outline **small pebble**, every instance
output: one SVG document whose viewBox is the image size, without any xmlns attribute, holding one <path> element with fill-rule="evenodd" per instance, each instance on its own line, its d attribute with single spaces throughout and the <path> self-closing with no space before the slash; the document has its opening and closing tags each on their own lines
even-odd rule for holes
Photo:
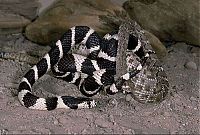
<svg viewBox="0 0 200 135">
<path fill-rule="evenodd" d="M 192 69 L 197 70 L 197 66 L 196 63 L 192 62 L 194 61 L 188 61 L 190 62 L 186 62 L 185 67 L 188 69 Z"/>
<path fill-rule="evenodd" d="M 114 123 L 115 121 L 114 120 L 114 116 L 113 115 L 109 115 L 109 121 Z"/>
<path fill-rule="evenodd" d="M 136 134 L 135 130 L 132 129 L 131 131 L 132 133 L 130 134 Z"/>
<path fill-rule="evenodd" d="M 33 129 L 32 128 L 32 132 L 36 132 L 38 134 L 51 134 L 51 133 L 50 129 L 42 127 L 41 128 Z"/>
<path fill-rule="evenodd" d="M 104 128 L 108 128 L 112 126 L 114 124 L 102 118 L 98 118 L 95 120 L 95 124 L 100 127 Z"/>
<path fill-rule="evenodd" d="M 87 129 L 83 129 L 81 133 L 82 134 L 87 134 L 88 133 Z"/>
<path fill-rule="evenodd" d="M 171 113 L 169 112 L 164 112 L 164 116 L 169 117 L 171 116 Z"/>
<path fill-rule="evenodd" d="M 54 120 L 54 125 L 58 125 L 59 123 L 57 119 Z"/>
<path fill-rule="evenodd" d="M 127 94 L 125 100 L 128 102 L 132 100 L 132 98 L 131 94 Z"/>
<path fill-rule="evenodd" d="M 118 104 L 117 100 L 113 98 L 113 99 L 110 100 L 109 103 L 116 106 L 117 104 L 118 106 Z"/>
<path fill-rule="evenodd" d="M 198 56 L 196 53 L 192 53 L 193 56 L 196 57 Z"/>
<path fill-rule="evenodd" d="M 191 53 L 195 56 L 199 57 L 200 55 L 200 48 L 198 47 L 192 47 L 190 50 Z"/>
<path fill-rule="evenodd" d="M 17 100 L 15 100 L 13 104 L 15 105 L 13 106 L 21 106 L 20 102 Z"/>
<path fill-rule="evenodd" d="M 190 96 L 190 100 L 193 101 L 197 101 L 197 99 L 196 98 L 192 96 L 191 98 Z"/>
<path fill-rule="evenodd" d="M 132 129 L 132 134 L 144 134 L 142 131 L 142 129 Z"/>
<path fill-rule="evenodd" d="M 130 129 L 124 129 L 124 134 L 132 134 L 132 130 Z"/>
<path fill-rule="evenodd" d="M 144 111 L 143 116 L 149 116 L 153 113 L 151 112 L 145 112 Z"/>
<path fill-rule="evenodd" d="M 59 123 L 64 125 L 68 123 L 68 120 L 67 119 L 62 117 L 63 118 L 59 118 L 58 121 Z"/>
<path fill-rule="evenodd" d="M 141 111 L 141 107 L 139 106 L 135 106 L 135 110 L 137 111 Z"/>
</svg>

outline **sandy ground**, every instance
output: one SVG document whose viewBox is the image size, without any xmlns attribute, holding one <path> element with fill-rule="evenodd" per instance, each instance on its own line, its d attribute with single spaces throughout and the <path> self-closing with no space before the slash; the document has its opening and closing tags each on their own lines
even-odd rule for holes
<svg viewBox="0 0 200 135">
<path fill-rule="evenodd" d="M 40 111 L 27 109 L 19 104 L 16 94 L 19 82 L 23 75 L 28 71 L 31 66 L 24 62 L 10 60 L 0 59 L 0 134 L 12 133 L 15 134 L 37 134 L 57 134 L 62 133 L 93 134 L 97 133 L 112 134 L 116 133 L 121 134 L 150 134 L 154 133 L 159 134 L 196 134 L 200 133 L 199 128 L 199 60 L 198 47 L 194 47 L 187 45 L 184 43 L 179 43 L 175 44 L 168 44 L 168 56 L 163 61 L 163 66 L 167 73 L 171 86 L 170 93 L 167 99 L 158 104 L 149 105 L 145 105 L 132 100 L 128 101 L 125 95 L 119 94 L 112 96 L 108 96 L 100 94 L 93 97 L 95 99 L 101 101 L 101 105 L 92 109 L 70 110 L 59 109 L 52 111 Z M 81 96 L 80 92 L 72 85 L 70 85 L 63 81 L 54 78 L 47 74 L 39 80 L 33 88 L 36 95 L 45 96 L 51 96 L 51 94 Z M 0 36 L 0 46 L 1 51 L 6 48 L 11 51 L 19 52 L 24 51 L 36 51 L 47 50 L 49 49 L 27 41 L 22 35 L 15 35 L 13 36 Z M 197 65 L 198 69 L 186 68 L 184 64 L 190 61 L 194 61 Z"/>
</svg>

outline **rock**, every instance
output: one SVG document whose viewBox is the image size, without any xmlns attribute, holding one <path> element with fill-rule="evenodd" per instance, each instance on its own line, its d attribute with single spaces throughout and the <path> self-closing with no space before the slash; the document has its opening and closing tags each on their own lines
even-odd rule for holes
<svg viewBox="0 0 200 135">
<path fill-rule="evenodd" d="M 187 0 L 153 0 L 129 0 L 123 4 L 124 9 L 128 12 L 131 18 L 132 18 L 140 24 L 143 28 L 156 35 L 159 39 L 164 40 L 168 40 L 183 41 L 187 43 L 196 45 L 200 46 L 199 34 L 200 28 L 200 18 L 199 9 L 200 1 L 198 0 L 189 1 Z"/>
<path fill-rule="evenodd" d="M 31 22 L 31 20 L 35 19 L 37 15 L 39 4 L 38 0 L 33 0 L 29 1 L 25 0 L 0 0 L 0 34 L 9 34 L 20 33 L 24 30 L 22 29 Z"/>
<path fill-rule="evenodd" d="M 174 44 L 173 43 L 173 48 L 175 52 L 181 52 L 188 53 L 188 46 L 189 48 L 188 44 L 187 44 L 183 42 L 178 42 Z"/>
<path fill-rule="evenodd" d="M 43 12 L 57 0 L 39 0 L 40 4 L 39 13 L 38 12 L 39 15 Z"/>
<path fill-rule="evenodd" d="M 25 62 L 26 62 L 32 65 L 33 64 L 37 63 L 39 59 L 35 57 L 31 56 L 26 53 L 22 53 L 8 52 L 0 52 L 0 58 L 3 59 L 8 59 L 16 61 Z"/>
<path fill-rule="evenodd" d="M 0 11 L 10 14 L 13 14 L 20 15 L 31 20 L 35 19 L 37 16 L 39 4 L 38 0 L 0 0 Z"/>
<path fill-rule="evenodd" d="M 200 48 L 198 47 L 194 47 L 194 46 L 190 48 L 190 52 L 194 55 L 192 56 L 199 57 L 200 57 Z"/>
<path fill-rule="evenodd" d="M 86 25 L 91 27 L 97 31 L 99 33 L 104 34 L 110 31 L 112 30 L 110 29 L 112 28 L 108 27 L 113 25 L 108 25 L 105 21 L 105 19 L 109 19 L 105 16 L 110 15 L 111 20 L 117 22 L 112 20 L 116 18 L 117 17 L 112 17 L 119 13 L 124 12 L 123 8 L 120 6 L 111 2 L 110 0 L 66 0 L 60 0 L 55 3 L 39 16 L 39 18 L 31 24 L 26 27 L 25 34 L 27 38 L 35 42 L 43 44 L 47 44 L 50 42 L 55 41 L 68 29 L 76 25 Z"/>
<path fill-rule="evenodd" d="M 157 58 L 162 58 L 166 56 L 167 54 L 167 50 L 165 46 L 163 44 L 155 35 L 151 33 L 146 30 L 144 30 L 146 36 L 155 52 L 157 53 L 155 54 L 159 57 Z"/>
<path fill-rule="evenodd" d="M 22 16 L 14 14 L 9 13 L 5 13 L 0 10 L 0 34 L 9 34 L 18 33 L 22 32 L 23 28 L 31 22 L 30 20 Z"/>
<path fill-rule="evenodd" d="M 122 6 L 125 1 L 128 1 L 126 0 L 111 0 L 112 2 L 117 3 L 117 4 Z"/>
<path fill-rule="evenodd" d="M 192 62 L 194 61 L 188 61 L 190 62 L 186 62 L 185 67 L 189 69 L 197 70 L 197 66 L 196 63 Z"/>
<path fill-rule="evenodd" d="M 200 53 L 200 48 L 198 47 L 191 47 L 190 49 L 191 53 Z"/>
</svg>

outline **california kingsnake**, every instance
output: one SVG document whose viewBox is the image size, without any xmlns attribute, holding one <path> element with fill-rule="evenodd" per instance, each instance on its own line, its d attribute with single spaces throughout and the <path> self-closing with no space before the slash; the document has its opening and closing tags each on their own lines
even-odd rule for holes
<svg viewBox="0 0 200 135">
<path fill-rule="evenodd" d="M 46 73 L 51 70 L 55 77 L 60 78 L 68 82 L 76 85 L 84 96 L 90 97 L 98 93 L 99 91 L 104 90 L 109 94 L 115 94 L 123 91 L 122 87 L 125 81 L 129 80 L 138 74 L 142 70 L 143 66 L 148 59 L 150 55 L 151 50 L 144 50 L 144 49 L 139 38 L 130 35 L 129 40 L 127 54 L 130 52 L 135 54 L 139 59 L 137 60 L 138 64 L 137 65 L 131 64 L 131 60 L 127 58 L 128 63 L 130 67 L 126 74 L 115 80 L 114 77 L 116 73 L 116 59 L 118 43 L 118 30 L 105 35 L 102 39 L 93 29 L 86 26 L 75 26 L 70 29 L 61 37 L 47 54 L 35 65 L 25 74 L 19 86 L 18 92 L 18 97 L 21 104 L 28 108 L 34 109 L 45 110 L 52 110 L 58 108 L 69 108 L 73 109 L 82 108 L 91 108 L 96 106 L 96 101 L 89 98 L 82 97 L 60 96 L 45 98 L 40 98 L 32 94 L 32 85 L 41 77 Z"/>
</svg>

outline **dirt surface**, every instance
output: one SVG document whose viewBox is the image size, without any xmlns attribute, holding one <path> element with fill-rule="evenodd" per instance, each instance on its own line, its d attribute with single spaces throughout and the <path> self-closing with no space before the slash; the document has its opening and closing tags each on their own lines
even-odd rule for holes
<svg viewBox="0 0 200 135">
<path fill-rule="evenodd" d="M 158 104 L 145 105 L 129 99 L 129 98 L 122 94 L 111 96 L 100 94 L 93 97 L 95 99 L 101 101 L 101 105 L 92 109 L 70 110 L 59 109 L 52 111 L 43 111 L 31 110 L 21 106 L 17 98 L 17 88 L 21 78 L 28 71 L 31 66 L 24 62 L 10 60 L 0 59 L 0 134 L 12 133 L 15 134 L 39 134 L 55 134 L 64 133 L 93 134 L 97 133 L 112 134 L 116 133 L 121 134 L 150 134 L 154 133 L 159 134 L 196 134 L 200 133 L 199 128 L 199 65 L 199 48 L 190 46 L 183 43 L 178 43 L 174 44 L 168 43 L 168 56 L 163 61 L 163 66 L 167 73 L 171 86 L 170 93 L 167 99 Z M 64 95 L 81 96 L 80 92 L 76 88 L 76 87 L 65 82 L 54 78 L 48 74 L 43 77 L 34 85 L 33 89 L 36 95 L 41 96 Z M 0 36 L 0 51 L 5 50 L 13 52 L 34 52 L 41 51 L 41 57 L 49 48 L 47 47 L 39 46 L 26 40 L 22 35 L 15 35 L 11 36 Z M 195 63 L 197 67 L 196 70 Z"/>
</svg>

